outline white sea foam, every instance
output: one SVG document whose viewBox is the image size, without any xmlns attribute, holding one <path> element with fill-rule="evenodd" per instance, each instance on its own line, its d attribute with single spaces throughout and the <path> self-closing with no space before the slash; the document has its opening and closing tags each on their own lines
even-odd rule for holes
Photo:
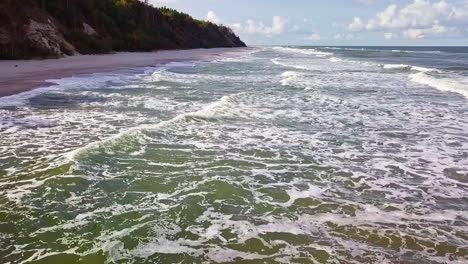
<svg viewBox="0 0 468 264">
<path fill-rule="evenodd" d="M 253 56 L 255 54 L 261 51 L 265 50 L 265 48 L 254 48 L 252 49 L 247 49 L 241 52 L 237 52 L 234 54 L 229 54 L 225 57 L 222 57 L 213 61 L 215 63 L 244 62 L 250 61 L 256 58 L 257 57 Z"/>
<path fill-rule="evenodd" d="M 286 204 L 291 205 L 297 200 L 303 198 L 311 198 L 320 197 L 320 196 L 323 192 L 324 191 L 320 188 L 309 184 L 308 189 L 304 190 L 299 190 L 296 188 L 291 189 L 287 191 L 288 194 L 290 198 L 289 202 Z"/>
<path fill-rule="evenodd" d="M 424 72 L 420 72 L 416 73 L 410 75 L 409 77 L 411 81 L 422 84 L 427 85 L 440 90 L 443 91 L 458 93 L 468 98 L 468 79 L 460 77 L 459 79 L 454 79 L 443 77 L 438 78 L 430 75 Z"/>
<path fill-rule="evenodd" d="M 283 66 L 285 67 L 289 67 L 302 70 L 307 70 L 310 68 L 302 65 L 299 65 L 296 63 L 287 62 L 278 58 L 274 58 L 276 59 L 271 59 L 271 62 L 277 65 Z"/>
<path fill-rule="evenodd" d="M 428 72 L 440 72 L 439 70 L 430 68 L 415 66 L 403 64 L 385 64 L 382 66 L 384 69 L 395 70 L 404 70 L 409 71 Z"/>
<path fill-rule="evenodd" d="M 124 84 L 125 90 L 76 89 L 72 94 L 106 98 L 102 108 L 99 102 L 64 109 L 15 111 L 0 109 L 4 122 L 0 123 L 7 131 L 14 126 L 18 131 L 10 135 L 0 130 L 0 170 L 8 173 L 0 181 L 6 200 L 17 202 L 22 206 L 37 206 L 33 212 L 44 208 L 58 220 L 24 234 L 32 239 L 45 239 L 44 243 L 20 245 L 16 249 L 19 255 L 24 253 L 36 260 L 57 253 L 72 244 L 82 249 L 70 252 L 82 256 L 104 252 L 108 262 L 152 261 L 164 253 L 209 262 L 234 262 L 243 260 L 288 263 L 301 256 L 318 263 L 316 249 L 329 254 L 329 262 L 350 262 L 389 263 L 398 258 L 417 256 L 423 262 L 446 263 L 456 256 L 451 254 L 441 257 L 429 252 L 438 246 L 422 246 L 424 250 L 409 249 L 403 240 L 424 241 L 436 245 L 440 242 L 454 250 L 464 248 L 467 213 L 463 211 L 463 201 L 467 196 L 464 180 L 468 163 L 462 157 L 468 146 L 465 132 L 468 128 L 463 115 L 465 106 L 457 100 L 445 100 L 443 104 L 423 103 L 417 90 L 408 91 L 406 74 L 423 74 L 435 79 L 450 78 L 450 73 L 426 72 L 415 69 L 381 72 L 345 58 L 339 63 L 314 56 L 285 56 L 277 59 L 267 58 L 261 54 L 251 68 L 218 63 L 215 71 L 198 68 L 186 75 L 183 71 L 152 68 L 136 82 Z M 154 71 L 161 73 L 161 80 L 195 80 L 198 85 L 167 83 L 162 90 L 150 79 Z M 93 141 L 97 141 L 68 154 L 81 169 L 60 173 L 74 163 L 62 159 L 62 153 Z M 47 166 L 32 163 L 42 156 L 61 158 L 60 162 Z M 98 235 L 82 235 L 82 230 L 89 230 L 104 221 L 108 222 Z M 395 249 L 374 241 L 393 241 L 395 235 L 400 241 Z M 252 242 L 269 249 L 253 253 L 248 248 Z M 52 181 L 44 180 L 52 170 L 60 175 Z M 55 213 L 56 208 L 70 212 L 64 219 Z M 131 88 L 156 86 L 155 90 L 131 90 Z M 290 87 L 309 88 L 314 91 L 305 93 Z M 13 163 L 8 160 L 24 160 L 27 167 Z M 25 213 L 38 221 L 45 216 Z M 55 241 L 64 232 L 69 234 L 66 239 Z M 42 250 L 50 243 L 58 248 Z M 33 129 L 22 129 L 23 121 Z M 271 63 L 293 68 L 272 67 Z M 28 177 L 37 177 L 40 182 L 30 181 Z"/>
<path fill-rule="evenodd" d="M 426 72 L 441 72 L 437 69 L 427 68 L 423 67 L 413 66 L 410 68 L 415 71 Z"/>
<path fill-rule="evenodd" d="M 178 62 L 171 62 L 152 67 L 141 67 L 125 71 L 118 71 L 107 73 L 100 73 L 79 75 L 60 79 L 49 79 L 44 82 L 53 84 L 17 94 L 0 98 L 0 107 L 13 106 L 18 106 L 26 104 L 30 99 L 42 94 L 50 92 L 61 91 L 69 89 L 94 89 L 104 87 L 109 88 L 109 83 L 118 84 L 125 84 L 132 80 L 139 79 L 142 74 L 135 74 L 135 71 L 154 72 L 155 74 L 154 78 L 157 79 L 159 74 L 163 69 L 167 69 L 185 67 L 195 67 L 196 63 L 202 63 L 198 61 L 182 61 Z"/>
<path fill-rule="evenodd" d="M 339 58 L 333 57 L 331 57 L 329 60 L 332 62 L 341 62 L 344 60 Z"/>
<path fill-rule="evenodd" d="M 283 86 L 294 86 L 301 85 L 300 83 L 301 79 L 299 78 L 303 75 L 301 73 L 293 71 L 286 71 L 280 76 L 284 78 L 280 80 L 280 82 L 282 85 Z"/>
<path fill-rule="evenodd" d="M 28 103 L 29 99 L 33 98 L 37 96 L 48 92 L 55 91 L 60 89 L 60 87 L 56 86 L 51 86 L 47 87 L 43 87 L 34 89 L 33 90 L 9 96 L 1 97 L 0 100 L 0 107 L 16 106 L 20 106 L 25 104 Z"/>
<path fill-rule="evenodd" d="M 29 100 L 42 94 L 53 92 L 62 92 L 71 89 L 96 89 L 104 87 L 110 88 L 109 84 L 111 83 L 115 86 L 116 84 L 123 85 L 131 81 L 139 78 L 140 76 L 129 69 L 129 71 L 119 71 L 108 73 L 100 73 L 79 75 L 60 79 L 49 79 L 44 81 L 52 85 L 50 85 L 38 88 L 32 90 L 9 96 L 0 98 L 0 106 L 18 106 L 23 105 L 29 102 Z"/>
<path fill-rule="evenodd" d="M 330 52 L 317 51 L 319 50 L 313 49 L 302 49 L 298 48 L 282 47 L 274 47 L 273 49 L 278 51 L 290 53 L 295 53 L 307 55 L 313 55 L 317 57 L 330 56 L 334 54 Z"/>
<path fill-rule="evenodd" d="M 403 64 L 386 64 L 382 66 L 384 67 L 382 68 L 387 69 L 395 69 L 410 70 L 411 68 L 411 66 Z"/>
<path fill-rule="evenodd" d="M 197 63 L 201 63 L 197 61 L 180 61 L 178 62 L 170 62 L 166 64 L 164 64 L 165 67 L 170 68 L 184 67 L 188 67 L 192 68 L 196 66 Z"/>
<path fill-rule="evenodd" d="M 138 136 L 141 132 L 145 130 L 150 131 L 154 131 L 176 123 L 184 120 L 187 118 L 200 118 L 207 119 L 214 118 L 226 112 L 228 110 L 233 108 L 230 106 L 232 103 L 230 96 L 223 96 L 220 100 L 210 104 L 198 111 L 181 114 L 169 120 L 163 121 L 155 125 L 145 125 L 131 128 L 123 131 L 115 135 L 101 141 L 94 142 L 65 154 L 68 159 L 76 161 L 76 158 L 83 154 L 106 145 L 111 145 L 125 138 L 132 138 L 138 141 Z"/>
<path fill-rule="evenodd" d="M 395 49 L 391 50 L 366 48 L 350 48 L 332 47 L 324 47 L 324 49 L 333 50 L 339 50 L 356 51 L 360 51 L 379 52 L 383 52 L 402 53 L 412 53 L 431 54 L 440 54 L 444 52 L 437 50 L 428 51 L 419 50 L 403 50 Z"/>
</svg>

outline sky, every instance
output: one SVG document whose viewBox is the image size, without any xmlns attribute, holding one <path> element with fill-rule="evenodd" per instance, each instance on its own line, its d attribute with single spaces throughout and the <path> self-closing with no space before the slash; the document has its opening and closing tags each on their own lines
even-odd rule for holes
<svg viewBox="0 0 468 264">
<path fill-rule="evenodd" d="M 189 14 L 198 19 L 208 20 L 215 23 L 225 25 L 231 28 L 249 45 L 312 45 L 379 46 L 468 46 L 468 0 L 311 0 L 148 0 L 152 5 L 171 7 Z"/>
</svg>

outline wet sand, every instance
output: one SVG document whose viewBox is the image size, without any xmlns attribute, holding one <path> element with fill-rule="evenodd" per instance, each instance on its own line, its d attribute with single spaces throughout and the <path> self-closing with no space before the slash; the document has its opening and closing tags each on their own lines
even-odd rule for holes
<svg viewBox="0 0 468 264">
<path fill-rule="evenodd" d="M 67 57 L 59 59 L 33 60 L 20 60 L 0 61 L 0 97 L 8 96 L 38 88 L 47 86 L 51 84 L 46 80 L 70 77 L 75 75 L 108 72 L 128 68 L 149 66 L 174 61 L 207 60 L 213 60 L 219 57 L 234 57 L 246 48 L 218 48 L 216 49 L 203 49 L 183 50 L 161 51 L 154 52 L 120 53 L 101 55 L 82 55 Z"/>
</svg>

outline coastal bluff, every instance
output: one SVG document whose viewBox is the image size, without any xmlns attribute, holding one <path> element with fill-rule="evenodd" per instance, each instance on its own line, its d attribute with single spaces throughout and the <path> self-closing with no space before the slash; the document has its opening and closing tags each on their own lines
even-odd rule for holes
<svg viewBox="0 0 468 264">
<path fill-rule="evenodd" d="M 246 47 L 245 43 L 229 28 L 206 21 L 197 20 L 186 14 L 165 7 L 157 8 L 139 0 L 2 0 L 0 4 L 0 59 L 22 59 L 55 58 L 80 54 L 99 54 L 123 51 L 144 51 L 203 48 L 236 47 Z"/>
</svg>

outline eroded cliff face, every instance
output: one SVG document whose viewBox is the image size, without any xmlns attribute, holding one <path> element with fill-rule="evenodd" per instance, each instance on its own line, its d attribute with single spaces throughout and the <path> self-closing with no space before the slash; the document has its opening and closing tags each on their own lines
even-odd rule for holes
<svg viewBox="0 0 468 264">
<path fill-rule="evenodd" d="M 63 35 L 59 30 L 55 24 L 49 19 L 46 23 L 41 23 L 34 20 L 31 18 L 29 22 L 24 28 L 25 39 L 32 48 L 39 50 L 43 53 L 48 53 L 56 56 L 71 55 L 75 55 L 77 52 L 74 46 L 69 43 L 65 39 Z"/>
<path fill-rule="evenodd" d="M 0 3 L 0 58 L 12 59 L 19 58 L 60 57 L 66 55 L 73 55 L 78 53 L 74 46 L 68 42 L 65 38 L 58 22 L 46 12 L 38 7 L 35 1 L 26 0 L 24 1 L 2 0 Z"/>
<path fill-rule="evenodd" d="M 0 59 L 56 58 L 67 55 L 104 53 L 116 51 L 146 51 L 164 49 L 211 48 L 218 47 L 241 47 L 246 46 L 229 28 L 204 21 L 199 21 L 175 10 L 149 6 L 137 0 L 0 0 Z"/>
</svg>

